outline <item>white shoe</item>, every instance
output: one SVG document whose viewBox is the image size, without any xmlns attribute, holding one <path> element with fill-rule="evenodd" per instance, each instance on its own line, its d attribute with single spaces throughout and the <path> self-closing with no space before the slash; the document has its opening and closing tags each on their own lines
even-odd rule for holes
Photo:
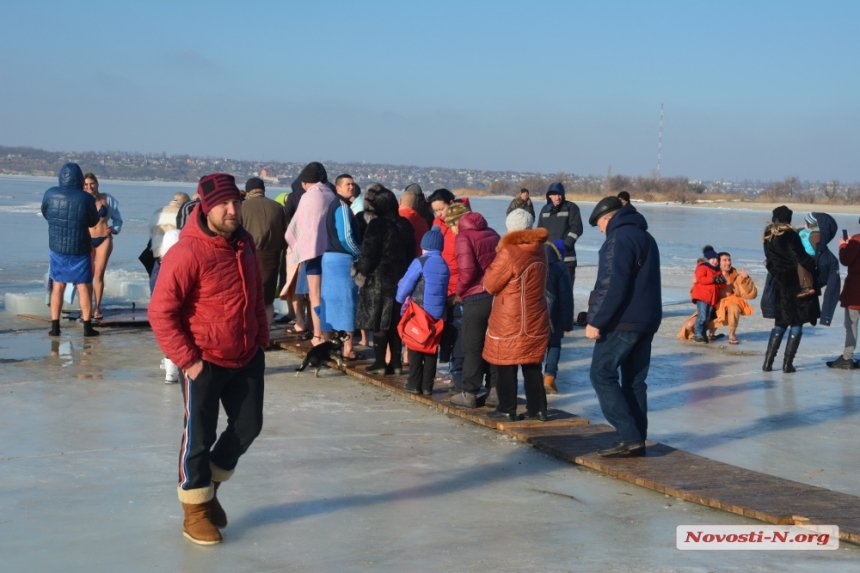
<svg viewBox="0 0 860 573">
<path fill-rule="evenodd" d="M 160 368 L 165 371 L 164 383 L 167 384 L 179 383 L 179 371 L 178 367 L 167 358 L 163 358 L 161 362 Z"/>
</svg>

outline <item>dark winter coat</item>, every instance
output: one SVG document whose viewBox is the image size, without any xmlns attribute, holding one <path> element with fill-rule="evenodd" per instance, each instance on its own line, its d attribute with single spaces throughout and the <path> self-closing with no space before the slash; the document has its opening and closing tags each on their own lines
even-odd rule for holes
<svg viewBox="0 0 860 573">
<path fill-rule="evenodd" d="M 839 261 L 827 246 L 837 234 L 838 224 L 828 213 L 813 213 L 818 222 L 820 238 L 816 247 L 815 259 L 818 270 L 818 283 L 824 290 L 821 306 L 820 323 L 827 326 L 831 324 L 839 299 L 841 283 Z"/>
<path fill-rule="evenodd" d="M 505 235 L 498 244 L 498 254 L 484 274 L 484 286 L 494 297 L 481 356 L 489 363 L 499 365 L 538 364 L 543 362 L 549 339 L 550 326 L 545 294 L 547 275 L 547 263 L 543 246 L 547 236 L 546 229 L 538 228 L 512 232 Z"/>
<path fill-rule="evenodd" d="M 561 201 L 558 206 L 553 205 L 548 190 L 546 197 L 547 202 L 542 209 L 537 219 L 536 225 L 547 229 L 549 234 L 548 241 L 564 240 L 565 254 L 564 262 L 570 266 L 575 266 L 577 262 L 575 248 L 576 242 L 583 232 L 583 226 L 579 207 L 575 203 L 565 200 L 564 189 L 560 183 L 555 183 L 550 186 L 550 190 L 558 191 L 561 195 Z"/>
<path fill-rule="evenodd" d="M 441 255 L 440 251 L 434 250 L 425 253 L 421 256 L 414 259 L 398 284 L 396 299 L 401 304 L 409 296 L 430 315 L 435 319 L 444 318 L 447 305 L 447 288 L 449 276 L 448 266 Z"/>
<path fill-rule="evenodd" d="M 400 317 L 400 309 L 395 300 L 398 282 L 405 273 L 415 255 L 414 237 L 412 228 L 408 221 L 397 215 L 395 210 L 388 214 L 379 214 L 368 223 L 358 258 L 355 263 L 355 270 L 366 278 L 359 292 L 359 298 L 356 310 L 356 328 L 374 331 L 387 330 L 398 322 Z"/>
<path fill-rule="evenodd" d="M 285 222 L 288 227 L 292 220 L 292 219 L 296 212 L 301 198 L 305 191 L 298 176 L 291 182 L 291 191 L 285 199 L 283 208 L 285 216 Z"/>
<path fill-rule="evenodd" d="M 657 331 L 662 319 L 662 304 L 659 251 L 655 240 L 647 231 L 647 221 L 632 205 L 628 204 L 619 209 L 609 222 L 606 229 L 606 238 L 600 249 L 597 275 L 594 288 L 589 297 L 587 319 L 588 324 L 599 329 L 602 334 L 614 330 L 653 333 Z"/>
<path fill-rule="evenodd" d="M 458 282 L 456 288 L 456 294 L 462 299 L 486 292 L 483 283 L 484 273 L 496 256 L 496 248 L 500 239 L 498 233 L 487 225 L 485 218 L 481 214 L 474 212 L 468 212 L 459 219 L 457 226 L 458 231 L 455 243 L 456 258 L 458 271 Z"/>
<path fill-rule="evenodd" d="M 552 243 L 547 243 L 544 247 L 547 258 L 548 268 L 546 291 L 548 295 L 551 331 L 550 346 L 558 346 L 565 332 L 573 330 L 574 322 L 573 323 L 574 302 L 570 277 L 566 267 L 562 261 L 558 251 Z"/>
<path fill-rule="evenodd" d="M 818 276 L 814 258 L 807 254 L 797 233 L 790 225 L 783 223 L 771 223 L 765 230 L 763 247 L 766 260 L 765 265 L 772 279 L 775 324 L 779 326 L 801 325 L 808 322 L 815 325 L 820 315 L 818 296 L 796 297 L 801 290 L 797 270 L 798 263 L 807 269 L 813 276 Z"/>
<path fill-rule="evenodd" d="M 84 177 L 80 167 L 74 163 L 67 163 L 60 169 L 58 177 L 58 186 L 50 188 L 44 193 L 40 211 L 49 224 L 49 249 L 57 254 L 76 255 L 90 254 L 92 247 L 89 229 L 100 221 L 94 197 L 83 190 Z"/>
</svg>

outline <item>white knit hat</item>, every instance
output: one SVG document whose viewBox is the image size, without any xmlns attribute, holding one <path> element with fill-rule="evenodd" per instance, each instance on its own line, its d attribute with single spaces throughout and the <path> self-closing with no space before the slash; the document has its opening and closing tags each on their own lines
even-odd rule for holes
<svg viewBox="0 0 860 573">
<path fill-rule="evenodd" d="M 529 212 L 521 208 L 517 208 L 507 215 L 505 222 L 507 232 L 519 231 L 531 228 L 534 222 L 534 216 Z"/>
</svg>

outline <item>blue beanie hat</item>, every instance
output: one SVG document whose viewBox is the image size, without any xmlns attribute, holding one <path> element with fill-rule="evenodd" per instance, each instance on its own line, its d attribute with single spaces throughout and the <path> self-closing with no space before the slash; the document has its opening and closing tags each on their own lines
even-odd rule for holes
<svg viewBox="0 0 860 573">
<path fill-rule="evenodd" d="M 421 249 L 428 251 L 442 251 L 444 244 L 444 240 L 439 226 L 434 225 L 430 230 L 425 233 L 421 241 Z"/>
<path fill-rule="evenodd" d="M 703 254 L 704 258 L 708 260 L 716 258 L 719 258 L 718 254 L 715 250 L 711 245 L 706 245 L 703 249 Z"/>
</svg>

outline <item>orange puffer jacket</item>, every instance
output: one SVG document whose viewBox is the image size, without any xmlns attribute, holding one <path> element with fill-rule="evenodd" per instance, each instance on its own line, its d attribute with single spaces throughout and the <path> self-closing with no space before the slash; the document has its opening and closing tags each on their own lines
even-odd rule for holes
<svg viewBox="0 0 860 573">
<path fill-rule="evenodd" d="M 543 362 L 550 334 L 549 316 L 545 295 L 548 266 L 543 245 L 549 233 L 543 227 L 509 233 L 500 240 L 496 257 L 484 274 L 484 288 L 494 296 L 482 355 L 490 364 L 503 365 L 531 364 Z"/>
</svg>

